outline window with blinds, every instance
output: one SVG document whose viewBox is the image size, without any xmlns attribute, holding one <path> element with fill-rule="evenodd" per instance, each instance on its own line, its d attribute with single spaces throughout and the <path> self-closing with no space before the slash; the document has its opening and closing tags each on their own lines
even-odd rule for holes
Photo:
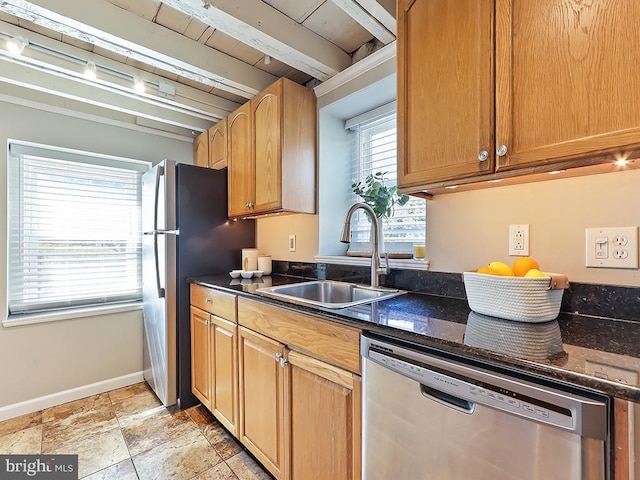
<svg viewBox="0 0 640 480">
<path fill-rule="evenodd" d="M 9 228 L 8 294 L 9 316 L 140 300 L 142 295 L 141 252 L 141 173 L 148 168 L 147 163 L 11 143 L 8 170 L 9 210 L 8 214 Z"/>
<path fill-rule="evenodd" d="M 356 181 L 363 181 L 368 175 L 380 172 L 385 173 L 385 186 L 392 186 L 397 184 L 397 145 L 395 108 L 390 113 L 388 107 L 384 113 L 376 112 L 368 119 L 362 117 L 352 126 L 347 125 L 352 131 L 354 146 L 353 144 L 352 178 Z M 394 206 L 392 218 L 382 219 L 386 252 L 410 253 L 414 243 L 424 243 L 426 230 L 426 200 L 412 197 L 404 206 Z M 366 214 L 360 209 L 352 224 L 352 242 L 357 250 L 368 248 L 371 225 Z M 352 201 L 363 201 L 355 193 Z"/>
</svg>

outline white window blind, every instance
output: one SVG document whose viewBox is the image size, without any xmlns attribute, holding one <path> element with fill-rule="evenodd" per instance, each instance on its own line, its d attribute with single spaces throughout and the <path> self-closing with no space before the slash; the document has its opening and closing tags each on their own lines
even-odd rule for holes
<svg viewBox="0 0 640 480">
<path fill-rule="evenodd" d="M 368 175 L 380 172 L 384 173 L 385 185 L 389 187 L 397 184 L 397 151 L 396 116 L 395 112 L 390 114 L 377 115 L 371 120 L 362 122 L 352 127 L 354 144 L 353 149 L 353 179 L 357 181 L 364 181 Z M 403 206 L 394 206 L 392 218 L 382 220 L 386 250 L 390 252 L 407 253 L 411 252 L 414 243 L 424 243 L 426 228 L 426 200 L 413 197 Z M 369 244 L 370 224 L 367 215 L 360 210 L 352 225 L 352 242 L 358 244 L 362 242 Z M 353 201 L 363 201 L 360 197 L 354 194 Z M 356 245 L 357 249 L 363 248 Z"/>
<path fill-rule="evenodd" d="M 69 152 L 11 144 L 9 159 L 9 316 L 15 315 L 138 300 L 141 298 L 141 172 L 148 167 L 142 162 L 129 162 L 97 156 L 85 156 Z"/>
</svg>

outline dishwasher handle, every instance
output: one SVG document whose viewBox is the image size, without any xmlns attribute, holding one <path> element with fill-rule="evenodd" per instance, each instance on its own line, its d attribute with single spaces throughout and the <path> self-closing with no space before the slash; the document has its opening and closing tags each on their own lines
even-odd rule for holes
<svg viewBox="0 0 640 480">
<path fill-rule="evenodd" d="M 475 402 L 468 401 L 458 397 L 420 383 L 420 390 L 422 395 L 435 401 L 445 406 L 449 407 L 466 414 L 473 414 L 475 410 Z"/>
</svg>

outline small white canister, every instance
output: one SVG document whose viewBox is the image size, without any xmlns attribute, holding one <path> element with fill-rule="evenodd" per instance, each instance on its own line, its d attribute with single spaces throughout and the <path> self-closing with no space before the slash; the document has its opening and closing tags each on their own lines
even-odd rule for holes
<svg viewBox="0 0 640 480">
<path fill-rule="evenodd" d="M 258 260 L 259 250 L 256 248 L 242 248 L 242 269 L 246 271 L 254 271 L 258 269 Z"/>
<path fill-rule="evenodd" d="M 258 266 L 257 270 L 263 271 L 263 275 L 270 275 L 272 271 L 272 257 L 269 255 L 259 255 L 257 260 Z"/>
</svg>

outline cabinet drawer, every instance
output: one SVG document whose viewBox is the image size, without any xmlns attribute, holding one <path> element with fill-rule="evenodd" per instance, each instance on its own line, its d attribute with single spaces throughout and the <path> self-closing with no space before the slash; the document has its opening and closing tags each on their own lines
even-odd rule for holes
<svg viewBox="0 0 640 480">
<path fill-rule="evenodd" d="M 236 296 L 199 285 L 191 284 L 190 288 L 191 304 L 200 309 L 230 321 L 237 322 L 236 315 Z"/>
<path fill-rule="evenodd" d="M 287 344 L 290 348 L 305 351 L 334 365 L 339 366 L 356 373 L 361 373 L 359 345 L 361 330 L 340 325 L 309 315 L 245 298 L 238 298 L 238 322 L 245 327 Z"/>
</svg>

